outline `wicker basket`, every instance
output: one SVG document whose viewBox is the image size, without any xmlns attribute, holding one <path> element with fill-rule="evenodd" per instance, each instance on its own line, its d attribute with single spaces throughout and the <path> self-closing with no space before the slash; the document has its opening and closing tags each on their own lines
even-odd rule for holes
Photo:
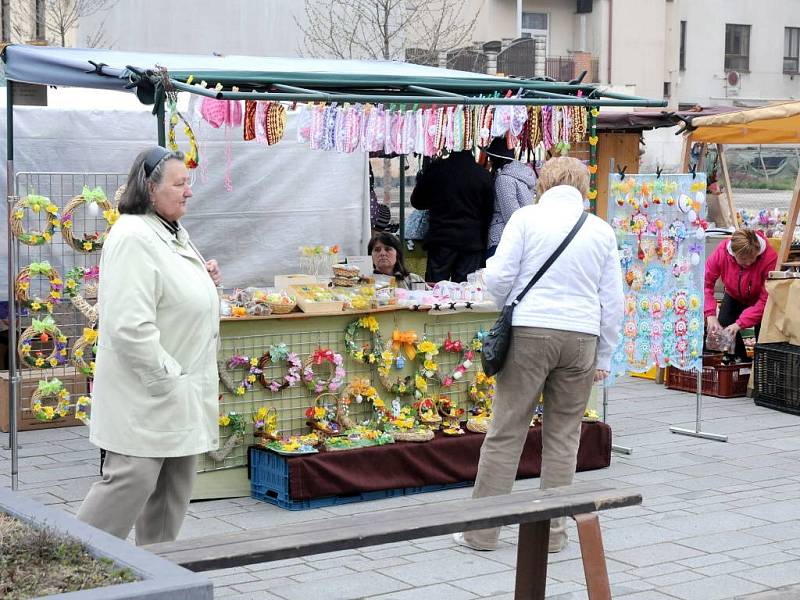
<svg viewBox="0 0 800 600">
<path fill-rule="evenodd" d="M 265 304 L 271 309 L 271 314 L 275 314 L 279 315 L 286 314 L 293 312 L 297 306 L 297 302 L 289 303 L 269 303 L 269 302 Z"/>
<path fill-rule="evenodd" d="M 321 437 L 329 437 L 342 435 L 343 429 L 342 424 L 336 421 L 322 423 L 314 419 L 309 419 L 307 422 L 308 426 L 314 431 L 318 432 Z M 324 401 L 326 397 L 332 397 L 336 399 L 337 403 L 337 419 L 339 414 L 338 403 L 338 395 L 330 392 L 325 392 L 316 397 L 314 405 L 316 407 L 324 406 Z M 329 423 L 335 423 L 338 428 L 333 428 Z"/>
<path fill-rule="evenodd" d="M 475 433 L 487 433 L 489 427 L 491 423 L 491 417 L 487 417 L 480 415 L 468 419 L 466 426 L 467 429 Z"/>
<path fill-rule="evenodd" d="M 425 398 L 419 403 L 418 414 L 420 423 L 425 426 L 434 430 L 438 430 L 442 423 L 442 418 L 438 413 L 436 404 L 431 398 Z M 430 412 L 426 417 L 425 413 L 426 407 Z"/>
<path fill-rule="evenodd" d="M 264 445 L 269 441 L 276 440 L 280 440 L 282 437 L 277 429 L 277 411 L 273 405 L 267 411 L 267 416 L 265 421 L 269 421 L 273 415 L 276 425 L 276 429 L 272 430 L 265 428 L 254 433 L 256 438 L 260 438 L 262 445 Z"/>
<path fill-rule="evenodd" d="M 392 431 L 390 433 L 396 442 L 426 442 L 434 439 L 434 433 L 432 429 L 425 427 L 427 428 L 414 429 L 403 431 Z"/>
</svg>

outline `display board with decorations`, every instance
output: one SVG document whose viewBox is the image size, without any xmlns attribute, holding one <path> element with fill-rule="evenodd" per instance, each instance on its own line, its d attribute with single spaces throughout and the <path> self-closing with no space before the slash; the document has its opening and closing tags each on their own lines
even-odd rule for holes
<svg viewBox="0 0 800 600">
<path fill-rule="evenodd" d="M 615 177 L 609 185 L 609 220 L 617 236 L 624 293 L 624 318 L 618 346 L 612 360 L 613 375 L 646 371 L 654 365 L 696 371 L 702 367 L 703 329 L 703 298 L 706 220 L 705 175 L 698 173 L 683 175 L 639 175 Z"/>
<path fill-rule="evenodd" d="M 18 173 L 15 180 L 16 196 L 11 209 L 10 230 L 15 246 L 13 272 L 14 291 L 12 304 L 17 337 L 16 356 L 17 369 L 26 373 L 17 389 L 17 399 L 21 416 L 20 427 L 74 425 L 89 422 L 91 409 L 89 386 L 94 371 L 98 326 L 96 301 L 99 278 L 100 254 L 107 236 L 119 215 L 116 207 L 126 176 L 122 174 Z"/>
</svg>

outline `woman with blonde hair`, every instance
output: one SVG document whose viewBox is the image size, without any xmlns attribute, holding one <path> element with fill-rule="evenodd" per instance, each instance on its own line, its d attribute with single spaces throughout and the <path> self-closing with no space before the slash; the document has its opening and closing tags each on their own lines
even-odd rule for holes
<svg viewBox="0 0 800 600">
<path fill-rule="evenodd" d="M 741 229 L 734 232 L 730 240 L 723 242 L 706 260 L 705 279 L 704 312 L 709 333 L 717 333 L 724 328 L 728 337 L 735 338 L 734 357 L 744 362 L 749 361 L 740 330 L 755 326 L 757 338 L 768 295 L 765 284 L 769 272 L 775 269 L 778 255 L 769 244 L 764 234 L 750 229 Z M 718 315 L 714 289 L 718 279 L 722 280 L 724 292 Z M 728 354 L 725 361 L 730 361 L 732 357 Z"/>
<path fill-rule="evenodd" d="M 485 286 L 500 304 L 511 304 L 574 229 L 578 232 L 513 309 L 512 338 L 505 366 L 498 376 L 492 423 L 483 444 L 473 497 L 504 495 L 511 491 L 535 406 L 543 392 L 544 402 L 541 488 L 571 485 L 576 467 L 581 423 L 593 382 L 607 377 L 623 314 L 622 277 L 615 233 L 606 222 L 591 214 L 581 223 L 585 199 L 589 190 L 589 175 L 586 166 L 575 158 L 557 157 L 544 164 L 537 183 L 538 204 L 520 208 L 510 216 L 494 256 L 488 260 L 484 276 Z M 493 550 L 498 544 L 499 528 L 455 534 L 457 543 L 478 550 Z M 556 553 L 568 544 L 564 519 L 553 519 L 550 527 L 549 550 Z"/>
</svg>

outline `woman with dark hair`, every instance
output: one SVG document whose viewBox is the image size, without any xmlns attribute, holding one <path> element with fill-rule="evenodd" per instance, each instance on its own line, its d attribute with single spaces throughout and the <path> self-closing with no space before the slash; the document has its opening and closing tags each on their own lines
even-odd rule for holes
<svg viewBox="0 0 800 600">
<path fill-rule="evenodd" d="M 368 251 L 373 260 L 374 273 L 396 277 L 397 287 L 408 289 L 426 289 L 425 280 L 417 274 L 409 272 L 404 262 L 402 247 L 399 239 L 391 233 L 381 232 L 374 235 L 368 245 Z"/>
<path fill-rule="evenodd" d="M 494 211 L 490 222 L 486 255 L 487 259 L 493 256 L 499 243 L 504 228 L 513 213 L 520 208 L 533 203 L 533 191 L 536 181 L 532 169 L 522 162 L 515 160 L 514 150 L 508 148 L 504 137 L 496 137 L 484 151 L 489 156 L 494 182 L 495 199 L 494 204 Z"/>
<path fill-rule="evenodd" d="M 100 263 L 101 276 L 98 295 L 100 327 L 92 396 L 90 441 L 106 451 L 102 479 L 92 485 L 78 513 L 77 518 L 124 540 L 135 523 L 137 546 L 176 539 L 187 510 L 195 474 L 197 455 L 218 449 L 217 353 L 219 322 L 219 301 L 216 287 L 222 279 L 216 260 L 205 261 L 180 223 L 192 193 L 183 155 L 155 146 L 140 153 L 134 161 L 119 208 L 121 214 L 104 243 Z"/>
</svg>

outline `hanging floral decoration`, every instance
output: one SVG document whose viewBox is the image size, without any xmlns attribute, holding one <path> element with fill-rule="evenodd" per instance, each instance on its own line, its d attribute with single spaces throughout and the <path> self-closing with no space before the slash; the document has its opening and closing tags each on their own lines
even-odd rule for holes
<svg viewBox="0 0 800 600">
<path fill-rule="evenodd" d="M 15 203 L 11 211 L 10 227 L 13 235 L 22 243 L 31 246 L 42 245 L 51 240 L 56 228 L 60 227 L 60 221 L 58 213 L 58 207 L 46 197 L 37 195 L 28 195 Z M 23 225 L 25 213 L 28 209 L 37 215 L 42 214 L 46 220 L 45 228 L 40 231 L 36 230 L 26 231 Z"/>
<path fill-rule="evenodd" d="M 450 374 L 441 378 L 440 382 L 443 387 L 450 387 L 461 380 L 474 363 L 476 353 L 480 352 L 482 345 L 482 339 L 479 331 L 468 344 L 464 344 L 459 340 L 452 340 L 449 332 L 442 349 L 447 353 L 461 353 L 461 359 Z"/>
<path fill-rule="evenodd" d="M 348 355 L 356 361 L 366 364 L 378 364 L 381 359 L 381 344 L 378 320 L 372 316 L 365 316 L 353 321 L 346 327 L 344 339 L 346 348 Z M 364 330 L 369 332 L 370 336 L 370 342 L 366 344 L 360 345 L 355 342 L 355 336 L 359 330 Z"/>
<path fill-rule="evenodd" d="M 257 364 L 259 371 L 259 380 L 264 387 L 272 392 L 277 392 L 284 388 L 297 386 L 301 381 L 309 382 L 310 378 L 308 374 L 304 372 L 302 362 L 297 354 L 289 351 L 288 347 L 284 343 L 280 343 L 269 346 L 271 347 L 262 355 Z M 287 370 L 283 377 L 268 379 L 266 372 L 269 365 L 276 365 L 284 361 L 287 366 Z"/>
<path fill-rule="evenodd" d="M 259 367 L 259 359 L 243 355 L 235 355 L 221 364 L 218 363 L 219 377 L 224 386 L 228 391 L 236 396 L 242 396 L 247 392 L 253 389 L 253 386 L 262 371 Z M 247 369 L 247 374 L 239 383 L 235 383 L 230 377 L 229 372 L 245 368 L 243 369 Z"/>
<path fill-rule="evenodd" d="M 304 369 L 303 378 L 309 391 L 318 394 L 326 391 L 331 392 L 336 392 L 341 386 L 345 378 L 346 372 L 343 366 L 343 357 L 339 354 L 334 352 L 328 348 L 319 348 L 304 362 Z M 329 372 L 326 377 L 321 378 L 316 376 L 314 372 L 314 367 L 327 367 Z"/>
<path fill-rule="evenodd" d="M 70 402 L 70 394 L 59 379 L 54 378 L 50 380 L 43 380 L 39 381 L 36 389 L 31 397 L 30 409 L 36 418 L 41 421 L 51 421 L 58 417 L 62 418 L 67 416 L 71 407 Z M 45 405 L 44 402 L 49 400 L 57 402 L 55 405 L 49 404 Z"/>
<path fill-rule="evenodd" d="M 98 333 L 96 329 L 90 327 L 84 328 L 82 336 L 77 340 L 73 346 L 70 361 L 80 373 L 88 377 L 93 377 L 95 370 L 95 362 L 94 358 L 97 353 L 97 343 Z M 91 353 L 92 357 L 87 363 L 87 351 Z"/>
<path fill-rule="evenodd" d="M 47 261 L 29 263 L 27 267 L 22 268 L 15 279 L 15 298 L 18 304 L 34 312 L 45 311 L 52 314 L 54 306 L 61 302 L 64 285 L 60 275 Z M 48 279 L 50 289 L 47 298 L 30 297 L 30 286 L 32 278 L 40 276 Z"/>
<path fill-rule="evenodd" d="M 39 368 L 52 368 L 65 363 L 67 359 L 67 338 L 61 332 L 52 318 L 48 315 L 43 320 L 33 319 L 31 324 L 20 336 L 17 346 L 18 353 L 22 361 L 32 367 Z M 52 343 L 52 348 L 49 354 L 39 350 L 32 350 L 32 343 L 35 339 L 43 344 Z"/>
<path fill-rule="evenodd" d="M 110 204 L 102 188 L 98 187 L 91 189 L 85 185 L 81 194 L 72 198 L 65 207 L 61 219 L 61 231 L 66 243 L 79 253 L 90 253 L 101 249 L 110 229 L 119 217 L 119 211 Z M 82 238 L 76 239 L 73 234 L 74 214 L 80 207 L 86 207 L 94 203 L 99 207 L 106 222 L 106 226 L 103 231 L 97 231 L 85 234 Z"/>
</svg>

